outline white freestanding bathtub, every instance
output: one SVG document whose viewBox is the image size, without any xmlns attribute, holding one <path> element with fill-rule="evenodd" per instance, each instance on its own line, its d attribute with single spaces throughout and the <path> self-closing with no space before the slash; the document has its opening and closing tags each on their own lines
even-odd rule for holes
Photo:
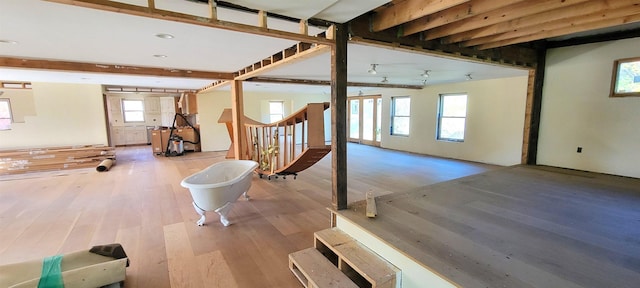
<svg viewBox="0 0 640 288">
<path fill-rule="evenodd" d="M 202 217 L 196 222 L 200 226 L 204 225 L 206 211 L 213 211 L 219 214 L 221 223 L 225 226 L 230 225 L 227 215 L 232 207 L 233 203 L 243 194 L 248 201 L 249 197 L 247 192 L 251 185 L 252 177 L 252 173 L 258 166 L 257 162 L 249 160 L 229 160 L 214 164 L 192 175 L 187 177 L 181 182 L 181 186 L 189 189 L 193 199 L 193 205 L 196 211 Z"/>
</svg>

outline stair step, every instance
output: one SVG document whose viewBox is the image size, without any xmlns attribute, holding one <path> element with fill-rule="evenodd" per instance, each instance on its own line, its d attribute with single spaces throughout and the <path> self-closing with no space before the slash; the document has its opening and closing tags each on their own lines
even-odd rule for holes
<svg viewBox="0 0 640 288">
<path fill-rule="evenodd" d="M 289 254 L 289 268 L 305 287 L 310 288 L 337 287 L 341 287 L 348 288 L 352 287 L 357 288 L 358 286 L 352 281 L 318 251 L 314 248 L 309 248 L 304 250 L 299 251 Z"/>
<path fill-rule="evenodd" d="M 391 288 L 396 287 L 396 281 L 400 277 L 398 268 L 382 258 L 374 252 L 337 228 L 331 228 L 314 233 L 314 244 L 316 249 L 361 287 L 384 288 Z"/>
</svg>

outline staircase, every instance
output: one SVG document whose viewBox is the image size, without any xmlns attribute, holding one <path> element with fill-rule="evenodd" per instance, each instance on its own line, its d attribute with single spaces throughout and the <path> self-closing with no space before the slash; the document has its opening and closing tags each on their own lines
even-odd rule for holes
<svg viewBox="0 0 640 288">
<path fill-rule="evenodd" d="M 330 228 L 314 233 L 314 247 L 289 254 L 289 268 L 305 287 L 321 288 L 326 287 L 356 287 L 387 288 L 400 287 L 400 270 L 348 235 L 337 228 Z"/>
</svg>

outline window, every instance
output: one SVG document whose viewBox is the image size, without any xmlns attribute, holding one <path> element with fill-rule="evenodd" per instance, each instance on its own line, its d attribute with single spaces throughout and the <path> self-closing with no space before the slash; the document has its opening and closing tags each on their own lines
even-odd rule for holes
<svg viewBox="0 0 640 288">
<path fill-rule="evenodd" d="M 124 115 L 124 122 L 144 122 L 144 105 L 143 100 L 131 100 L 123 99 L 122 104 Z"/>
<path fill-rule="evenodd" d="M 437 140 L 457 141 L 460 142 L 464 141 L 465 128 L 467 104 L 467 94 L 448 94 L 446 95 L 440 95 L 439 109 L 438 114 L 438 119 Z"/>
<path fill-rule="evenodd" d="M 391 135 L 395 135 L 408 136 L 410 129 L 410 98 L 406 96 L 402 97 L 392 97 L 392 112 L 391 119 L 392 123 L 391 128 Z"/>
<path fill-rule="evenodd" d="M 636 58 L 622 59 L 614 61 L 614 66 L 610 97 L 640 96 L 640 57 Z"/>
<path fill-rule="evenodd" d="M 0 99 L 0 130 L 11 130 L 12 116 L 10 102 L 10 100 L 5 98 L 6 99 Z"/>
<path fill-rule="evenodd" d="M 269 101 L 269 103 L 270 123 L 276 122 L 283 119 L 284 117 L 284 108 L 283 101 Z"/>
</svg>

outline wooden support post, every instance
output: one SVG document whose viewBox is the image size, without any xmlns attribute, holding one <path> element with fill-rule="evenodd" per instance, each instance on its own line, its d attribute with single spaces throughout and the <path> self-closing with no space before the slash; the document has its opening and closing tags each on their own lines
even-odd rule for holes
<svg viewBox="0 0 640 288">
<path fill-rule="evenodd" d="M 260 10 L 258 14 L 258 26 L 264 28 L 268 28 L 267 25 L 267 12 L 263 10 Z"/>
<path fill-rule="evenodd" d="M 209 6 L 210 16 L 209 14 L 210 21 L 217 21 L 217 5 L 215 1 L 213 0 L 209 0 Z"/>
<path fill-rule="evenodd" d="M 331 53 L 331 108 L 332 130 L 332 143 L 331 147 L 332 159 L 332 205 L 335 210 L 347 209 L 347 135 L 346 131 L 347 125 L 347 43 L 348 39 L 347 26 L 342 24 L 336 24 L 335 26 L 335 45 L 332 46 Z M 329 30 L 326 35 L 329 36 Z"/>
<path fill-rule="evenodd" d="M 232 137 L 237 141 L 234 141 L 234 156 L 236 160 L 242 160 L 246 158 L 246 151 L 247 143 L 244 131 L 244 120 L 243 97 L 243 82 L 238 80 L 233 80 L 231 84 L 232 109 L 233 131 L 234 136 Z"/>
<path fill-rule="evenodd" d="M 529 131 L 527 155 L 527 164 L 533 165 L 537 164 L 537 156 L 538 142 L 540 123 L 543 86 L 546 64 L 546 47 L 538 49 L 536 70 L 535 75 L 533 97 L 529 122 L 524 124 L 529 126 Z"/>
<path fill-rule="evenodd" d="M 154 0 L 148 0 L 148 6 L 150 10 L 151 11 L 155 10 L 155 4 Z"/>
</svg>

